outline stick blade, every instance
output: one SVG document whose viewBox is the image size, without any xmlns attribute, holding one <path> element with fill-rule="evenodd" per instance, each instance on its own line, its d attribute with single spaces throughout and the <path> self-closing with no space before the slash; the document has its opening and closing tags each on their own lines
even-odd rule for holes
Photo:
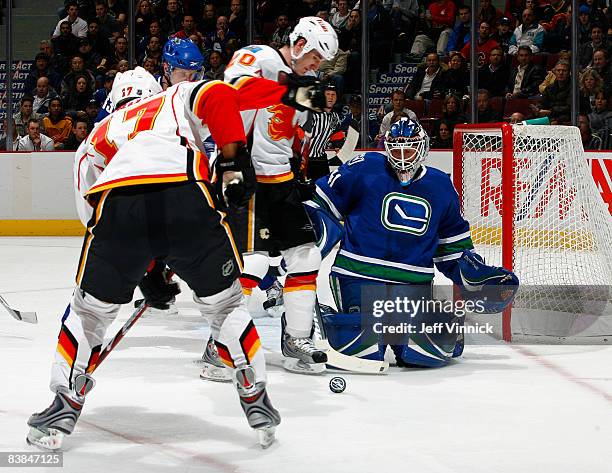
<svg viewBox="0 0 612 473">
<path fill-rule="evenodd" d="M 389 368 L 388 362 L 384 361 L 368 360 L 343 354 L 333 349 L 326 339 L 315 340 L 315 348 L 325 351 L 328 357 L 327 365 L 330 367 L 339 369 L 351 372 L 367 374 L 386 374 Z"/>
<path fill-rule="evenodd" d="M 17 320 L 22 321 L 29 323 L 35 324 L 38 322 L 37 318 L 37 314 L 34 312 L 22 312 L 15 310 L 0 296 L 0 306 L 2 306 L 8 311 L 11 316 Z"/>
<path fill-rule="evenodd" d="M 18 320 L 29 323 L 33 324 L 37 324 L 38 323 L 37 314 L 36 312 L 24 312 L 13 310 L 14 314 L 15 313 L 14 317 Z"/>
</svg>

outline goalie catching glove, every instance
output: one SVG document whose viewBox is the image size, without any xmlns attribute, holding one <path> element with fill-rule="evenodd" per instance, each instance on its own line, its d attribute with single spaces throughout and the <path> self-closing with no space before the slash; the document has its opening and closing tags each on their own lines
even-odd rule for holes
<svg viewBox="0 0 612 473">
<path fill-rule="evenodd" d="M 215 162 L 216 180 L 215 188 L 217 195 L 221 201 L 233 206 L 240 207 L 247 205 L 250 199 L 255 192 L 257 183 L 255 171 L 253 167 L 250 154 L 245 146 L 240 146 L 236 152 L 234 158 L 226 158 L 220 153 Z"/>
<path fill-rule="evenodd" d="M 278 84 L 287 86 L 288 90 L 282 97 L 282 103 L 299 111 L 308 111 L 323 112 L 326 105 L 325 90 L 325 86 L 318 80 L 311 76 L 300 76 L 296 74 L 288 74 L 284 72 L 279 72 L 278 80 Z"/>
<path fill-rule="evenodd" d="M 479 313 L 491 314 L 501 312 L 512 303 L 519 286 L 519 280 L 514 273 L 502 267 L 489 266 L 485 264 L 484 259 L 473 251 L 465 250 L 458 262 L 462 284 L 462 296 L 464 300 L 481 301 Z"/>
</svg>

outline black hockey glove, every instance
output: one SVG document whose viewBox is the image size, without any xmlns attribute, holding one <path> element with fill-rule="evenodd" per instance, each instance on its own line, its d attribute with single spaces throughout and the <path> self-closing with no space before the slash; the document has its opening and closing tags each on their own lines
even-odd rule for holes
<svg viewBox="0 0 612 473">
<path fill-rule="evenodd" d="M 282 98 L 282 103 L 301 111 L 311 110 L 317 112 L 322 112 L 326 105 L 325 88 L 321 82 L 312 76 L 300 76 L 296 74 L 288 74 L 284 72 L 279 72 L 278 83 L 287 86 L 288 90 Z"/>
<path fill-rule="evenodd" d="M 242 146 L 237 151 L 234 158 L 226 158 L 220 153 L 215 163 L 215 167 L 217 179 L 216 184 L 216 193 L 221 200 L 231 206 L 241 207 L 246 206 L 256 190 L 256 178 L 255 171 L 253 167 L 250 154 L 246 147 Z M 233 177 L 224 185 L 224 174 L 230 172 L 234 173 Z"/>
<path fill-rule="evenodd" d="M 152 270 L 148 271 L 140 282 L 139 287 L 146 301 L 150 306 L 160 310 L 165 310 L 169 309 L 169 304 L 175 301 L 175 296 L 181 292 L 178 283 L 170 279 L 168 271 L 164 262 L 157 259 Z"/>
<path fill-rule="evenodd" d="M 294 182 L 294 188 L 298 191 L 300 201 L 304 202 L 312 199 L 314 195 L 314 183 L 309 179 L 296 179 Z"/>
</svg>

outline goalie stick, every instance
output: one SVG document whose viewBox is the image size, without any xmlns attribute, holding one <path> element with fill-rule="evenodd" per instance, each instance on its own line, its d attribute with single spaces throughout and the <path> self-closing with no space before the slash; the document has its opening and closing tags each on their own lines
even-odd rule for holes
<svg viewBox="0 0 612 473">
<path fill-rule="evenodd" d="M 26 312 L 18 311 L 10 307 L 8 303 L 0 295 L 0 303 L 9 313 L 13 317 L 17 320 L 33 324 L 37 324 L 37 316 L 36 312 Z"/>
<path fill-rule="evenodd" d="M 326 335 L 318 300 L 315 302 L 315 327 L 318 327 L 321 339 L 315 341 L 315 347 L 326 352 L 328 359 L 327 363 L 328 367 L 335 368 L 351 372 L 367 374 L 385 374 L 389 368 L 389 363 L 385 361 L 369 360 L 343 354 L 335 350 L 329 343 Z"/>
<path fill-rule="evenodd" d="M 149 306 L 143 299 L 140 304 L 112 339 L 108 341 L 101 351 L 97 361 L 93 368 L 87 374 L 80 374 L 75 377 L 74 384 L 75 390 L 79 395 L 84 396 L 94 387 L 95 381 L 90 375 L 94 372 L 123 338 L 128 331 L 144 313 L 149 307 Z"/>
</svg>

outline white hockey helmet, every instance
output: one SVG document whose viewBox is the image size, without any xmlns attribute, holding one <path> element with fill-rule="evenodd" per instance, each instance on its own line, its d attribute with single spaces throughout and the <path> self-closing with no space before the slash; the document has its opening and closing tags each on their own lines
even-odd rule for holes
<svg viewBox="0 0 612 473">
<path fill-rule="evenodd" d="M 326 60 L 332 60 L 338 51 L 338 40 L 336 32 L 330 24 L 320 17 L 302 17 L 289 36 L 292 57 L 295 61 L 312 50 L 316 50 Z M 302 52 L 298 55 L 294 55 L 293 50 L 294 46 L 301 37 L 306 41 Z"/>
<path fill-rule="evenodd" d="M 429 137 L 425 131 L 418 122 L 406 117 L 402 117 L 401 119 L 392 124 L 389 130 L 385 135 L 385 141 L 384 143 L 387 154 L 387 160 L 397 175 L 402 186 L 406 186 L 411 183 L 413 179 L 429 152 Z"/>
<path fill-rule="evenodd" d="M 139 98 L 145 98 L 156 94 L 162 92 L 162 87 L 151 74 L 138 65 L 135 69 L 127 71 L 123 73 L 117 73 L 110 93 L 110 97 L 114 110 L 127 101 Z"/>
</svg>

